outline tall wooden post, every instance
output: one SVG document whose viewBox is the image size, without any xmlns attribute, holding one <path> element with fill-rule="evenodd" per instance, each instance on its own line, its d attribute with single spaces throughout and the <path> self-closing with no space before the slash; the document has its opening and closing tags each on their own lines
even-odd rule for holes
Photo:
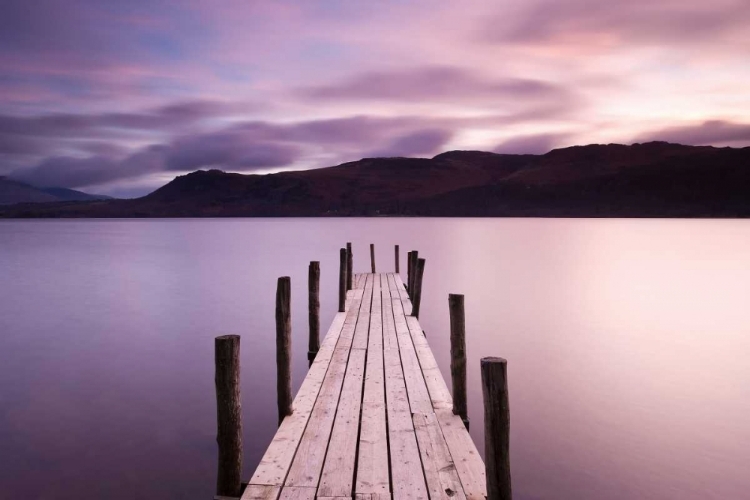
<svg viewBox="0 0 750 500">
<path fill-rule="evenodd" d="M 399 263 L 400 265 L 399 252 L 399 245 L 395 245 L 395 273 L 400 273 L 400 268 Z"/>
<path fill-rule="evenodd" d="M 240 384 L 240 335 L 227 335 L 215 338 L 215 379 L 217 410 L 218 469 L 216 494 L 220 496 L 239 497 L 241 489 L 242 459 L 242 430 Z"/>
<path fill-rule="evenodd" d="M 348 266 L 347 250 L 344 248 L 340 248 L 340 263 L 339 286 L 339 303 L 338 312 L 345 312 L 345 307 L 347 288 L 347 264 Z"/>
<path fill-rule="evenodd" d="M 276 336 L 277 386 L 279 426 L 285 417 L 292 414 L 291 365 L 291 328 L 290 305 L 290 277 L 280 277 L 277 284 L 276 303 Z"/>
<path fill-rule="evenodd" d="M 412 256 L 411 261 L 412 259 L 411 269 L 412 271 L 409 283 L 409 288 L 408 292 L 412 302 L 415 300 L 416 290 L 416 283 L 417 267 L 419 258 L 418 255 L 418 251 L 415 250 L 411 252 Z"/>
<path fill-rule="evenodd" d="M 512 500 L 509 447 L 509 438 L 510 422 L 507 377 L 507 362 L 504 358 L 492 357 L 481 358 L 481 373 L 483 393 L 485 432 L 485 459 L 487 490 L 487 499 L 496 500 Z"/>
<path fill-rule="evenodd" d="M 412 290 L 410 290 L 411 280 L 413 272 L 412 261 L 412 257 L 413 251 L 409 251 L 407 254 L 407 278 L 405 284 L 406 289 L 411 299 Z"/>
<path fill-rule="evenodd" d="M 320 278 L 320 264 L 317 260 L 309 263 L 308 278 L 308 298 L 309 320 L 309 337 L 308 360 L 312 363 L 319 349 L 319 341 L 320 321 L 319 317 L 320 307 L 320 298 L 319 294 Z"/>
<path fill-rule="evenodd" d="M 418 319 L 421 307 L 422 291 L 422 282 L 426 260 L 418 257 L 416 267 L 413 288 L 414 286 L 414 292 L 412 302 L 412 315 Z"/>
<path fill-rule="evenodd" d="M 349 241 L 346 246 L 347 256 L 347 267 L 346 290 L 353 290 L 353 260 L 352 245 Z"/>
<path fill-rule="evenodd" d="M 451 373 L 453 401 L 453 413 L 461 417 L 467 429 L 469 428 L 469 422 L 467 410 L 466 352 L 465 327 L 464 295 L 456 294 L 449 294 L 450 330 Z"/>
<path fill-rule="evenodd" d="M 374 275 L 376 273 L 375 256 L 375 251 L 374 244 L 370 244 L 370 248 L 371 266 L 371 271 Z"/>
</svg>

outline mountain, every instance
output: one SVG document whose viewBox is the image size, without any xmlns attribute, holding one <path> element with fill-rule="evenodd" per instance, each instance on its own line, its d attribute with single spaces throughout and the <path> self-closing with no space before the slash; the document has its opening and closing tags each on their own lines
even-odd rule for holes
<svg viewBox="0 0 750 500">
<path fill-rule="evenodd" d="M 8 205 L 20 203 L 42 203 L 66 201 L 88 201 L 93 200 L 112 199 L 109 197 L 98 195 L 93 195 L 71 189 L 54 187 L 48 188 L 39 188 L 17 181 L 4 177 L 0 177 L 0 205 Z"/>
<path fill-rule="evenodd" d="M 627 146 L 614 144 L 579 146 L 555 150 L 543 155 L 514 155 L 472 151 L 450 151 L 431 158 L 368 158 L 328 168 L 263 175 L 245 175 L 226 173 L 216 170 L 194 172 L 177 178 L 150 194 L 139 199 L 21 205 L 0 209 L 0 217 L 176 217 L 200 216 L 494 216 L 587 217 L 750 217 L 750 149 L 700 147 L 654 142 Z"/>
</svg>

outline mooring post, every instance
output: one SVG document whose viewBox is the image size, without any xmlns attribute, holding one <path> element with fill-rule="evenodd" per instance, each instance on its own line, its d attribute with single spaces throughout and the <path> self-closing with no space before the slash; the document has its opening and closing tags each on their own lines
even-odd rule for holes
<svg viewBox="0 0 750 500">
<path fill-rule="evenodd" d="M 419 258 L 417 259 L 414 282 L 414 295 L 412 307 L 412 315 L 417 318 L 419 318 L 422 294 L 422 283 L 425 265 L 425 259 Z"/>
<path fill-rule="evenodd" d="M 507 362 L 504 358 L 492 357 L 481 358 L 481 373 L 483 393 L 485 436 L 485 456 L 487 499 L 494 500 L 512 500 L 509 447 L 509 438 L 510 422 L 507 377 Z"/>
<path fill-rule="evenodd" d="M 347 250 L 344 248 L 340 248 L 340 264 L 339 287 L 339 305 L 338 312 L 345 312 L 345 307 L 347 288 L 347 264 L 348 266 Z"/>
<path fill-rule="evenodd" d="M 347 264 L 346 289 L 348 291 L 353 289 L 353 260 L 352 245 L 349 241 L 346 246 Z"/>
<path fill-rule="evenodd" d="M 376 273 L 375 256 L 375 249 L 374 244 L 371 243 L 370 246 L 371 266 L 371 271 L 374 275 Z"/>
<path fill-rule="evenodd" d="M 215 379 L 217 411 L 218 472 L 216 494 L 220 496 L 239 497 L 241 492 L 242 457 L 242 430 L 240 384 L 240 335 L 227 335 L 215 337 Z"/>
<path fill-rule="evenodd" d="M 412 302 L 415 300 L 416 288 L 416 280 L 418 260 L 418 251 L 415 250 L 410 253 L 412 254 L 411 261 L 412 261 L 411 268 L 411 275 L 409 283 L 409 288 L 408 292 Z"/>
<path fill-rule="evenodd" d="M 412 250 L 407 253 L 407 277 L 406 281 L 404 285 L 410 297 L 412 293 L 410 289 L 411 280 L 413 271 L 412 264 Z"/>
<path fill-rule="evenodd" d="M 450 332 L 451 371 L 453 402 L 453 413 L 461 417 L 468 431 L 469 428 L 469 421 L 467 411 L 466 355 L 465 324 L 464 295 L 456 294 L 449 294 Z"/>
<path fill-rule="evenodd" d="M 292 414 L 291 367 L 291 328 L 290 305 L 290 277 L 280 277 L 277 284 L 276 303 L 276 338 L 277 386 L 279 426 L 285 417 Z"/>
<path fill-rule="evenodd" d="M 395 245 L 395 273 L 400 273 L 399 264 L 399 245 Z"/>
<path fill-rule="evenodd" d="M 319 318 L 320 306 L 319 285 L 320 287 L 320 264 L 317 260 L 309 263 L 308 278 L 308 293 L 309 325 L 309 337 L 308 360 L 312 363 L 319 349 L 319 340 L 320 322 Z"/>
</svg>

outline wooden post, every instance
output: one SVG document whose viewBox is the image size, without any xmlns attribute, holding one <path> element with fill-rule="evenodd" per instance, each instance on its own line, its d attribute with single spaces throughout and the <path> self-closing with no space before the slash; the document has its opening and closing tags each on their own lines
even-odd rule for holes
<svg viewBox="0 0 750 500">
<path fill-rule="evenodd" d="M 242 430 L 240 384 L 240 335 L 227 335 L 215 338 L 215 379 L 217 410 L 218 469 L 216 494 L 220 496 L 239 497 L 241 491 L 242 457 Z"/>
<path fill-rule="evenodd" d="M 414 282 L 414 289 L 412 309 L 412 315 L 417 318 L 419 318 L 422 294 L 422 282 L 425 264 L 425 259 L 419 258 L 417 260 Z"/>
<path fill-rule="evenodd" d="M 308 290 L 309 294 L 308 298 L 309 320 L 309 337 L 308 360 L 312 363 L 319 349 L 319 340 L 320 322 L 319 318 L 320 306 L 319 288 L 320 284 L 320 264 L 317 260 L 309 263 L 308 278 Z"/>
<path fill-rule="evenodd" d="M 407 253 L 407 278 L 405 283 L 405 287 L 410 297 L 411 297 L 411 291 L 409 288 L 411 283 L 411 279 L 413 271 L 412 264 L 412 250 Z"/>
<path fill-rule="evenodd" d="M 347 267 L 346 290 L 348 291 L 353 289 L 353 260 L 352 245 L 349 241 L 346 246 L 347 256 Z"/>
<path fill-rule="evenodd" d="M 449 294 L 450 330 L 451 371 L 453 402 L 453 413 L 461 417 L 468 431 L 469 428 L 469 421 L 467 413 L 467 395 L 466 362 L 465 322 L 464 299 L 464 295 L 454 294 Z"/>
<path fill-rule="evenodd" d="M 344 248 L 340 248 L 340 264 L 339 287 L 339 305 L 338 312 L 345 312 L 345 307 L 347 288 L 347 264 L 348 266 L 347 250 Z"/>
<path fill-rule="evenodd" d="M 509 448 L 509 436 L 510 422 L 507 377 L 507 362 L 504 358 L 491 357 L 481 358 L 481 373 L 483 393 L 485 432 L 485 454 L 487 493 L 487 499 L 494 500 L 512 500 Z"/>
<path fill-rule="evenodd" d="M 410 253 L 412 254 L 411 261 L 412 261 L 411 268 L 411 276 L 408 284 L 409 288 L 408 292 L 412 302 L 415 300 L 416 288 L 416 280 L 418 260 L 418 251 L 415 250 Z"/>
<path fill-rule="evenodd" d="M 375 251 L 374 244 L 370 244 L 371 267 L 371 271 L 374 275 L 376 273 L 375 256 Z"/>
<path fill-rule="evenodd" d="M 395 245 L 395 273 L 400 273 L 399 264 L 400 264 L 399 260 L 399 245 Z"/>
<path fill-rule="evenodd" d="M 276 344 L 278 412 L 280 425 L 285 417 L 292 414 L 291 363 L 291 328 L 290 305 L 290 277 L 280 277 L 277 284 L 276 303 Z"/>
</svg>

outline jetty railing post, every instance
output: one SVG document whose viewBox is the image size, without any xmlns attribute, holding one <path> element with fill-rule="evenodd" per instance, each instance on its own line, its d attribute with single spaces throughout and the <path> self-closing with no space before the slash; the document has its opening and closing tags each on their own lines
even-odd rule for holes
<svg viewBox="0 0 750 500">
<path fill-rule="evenodd" d="M 348 263 L 347 250 L 344 248 L 340 248 L 340 262 L 339 285 L 339 297 L 338 310 L 340 312 L 345 312 L 345 307 L 347 288 L 347 269 Z"/>
<path fill-rule="evenodd" d="M 353 260 L 352 245 L 349 241 L 346 246 L 347 264 L 346 289 L 347 291 L 353 289 Z"/>
<path fill-rule="evenodd" d="M 461 417 L 467 429 L 469 429 L 469 422 L 467 409 L 466 352 L 464 295 L 456 294 L 449 294 L 450 329 L 451 375 L 452 383 L 453 405 L 453 413 Z"/>
<path fill-rule="evenodd" d="M 399 245 L 395 245 L 395 273 L 400 273 L 399 264 L 400 264 L 399 260 Z"/>
<path fill-rule="evenodd" d="M 372 274 L 376 274 L 375 255 L 375 251 L 374 244 L 370 244 L 370 248 L 371 266 L 371 270 Z"/>
<path fill-rule="evenodd" d="M 290 277 L 280 277 L 277 284 L 276 303 L 276 336 L 277 386 L 279 426 L 285 417 L 292 414 L 291 365 L 291 327 L 290 304 Z"/>
<path fill-rule="evenodd" d="M 320 298 L 319 294 L 320 278 L 320 264 L 317 260 L 309 263 L 308 278 L 308 298 L 309 320 L 309 338 L 308 359 L 311 363 L 314 359 L 319 349 L 319 341 L 320 321 L 319 317 L 320 309 Z"/>
<path fill-rule="evenodd" d="M 509 438 L 510 422 L 507 377 L 507 361 L 501 358 L 493 357 L 481 358 L 481 373 L 483 393 L 485 436 L 485 456 L 487 499 L 492 500 L 512 500 L 509 447 Z"/>
<path fill-rule="evenodd" d="M 220 496 L 239 497 L 241 492 L 242 457 L 242 430 L 240 384 L 240 335 L 227 335 L 215 338 L 215 379 L 217 410 L 217 427 L 218 465 L 216 494 Z"/>
<path fill-rule="evenodd" d="M 413 287 L 414 287 L 414 292 L 412 302 L 412 315 L 417 318 L 419 318 L 422 294 L 422 283 L 426 259 L 418 258 L 416 266 L 415 275 Z"/>
</svg>

